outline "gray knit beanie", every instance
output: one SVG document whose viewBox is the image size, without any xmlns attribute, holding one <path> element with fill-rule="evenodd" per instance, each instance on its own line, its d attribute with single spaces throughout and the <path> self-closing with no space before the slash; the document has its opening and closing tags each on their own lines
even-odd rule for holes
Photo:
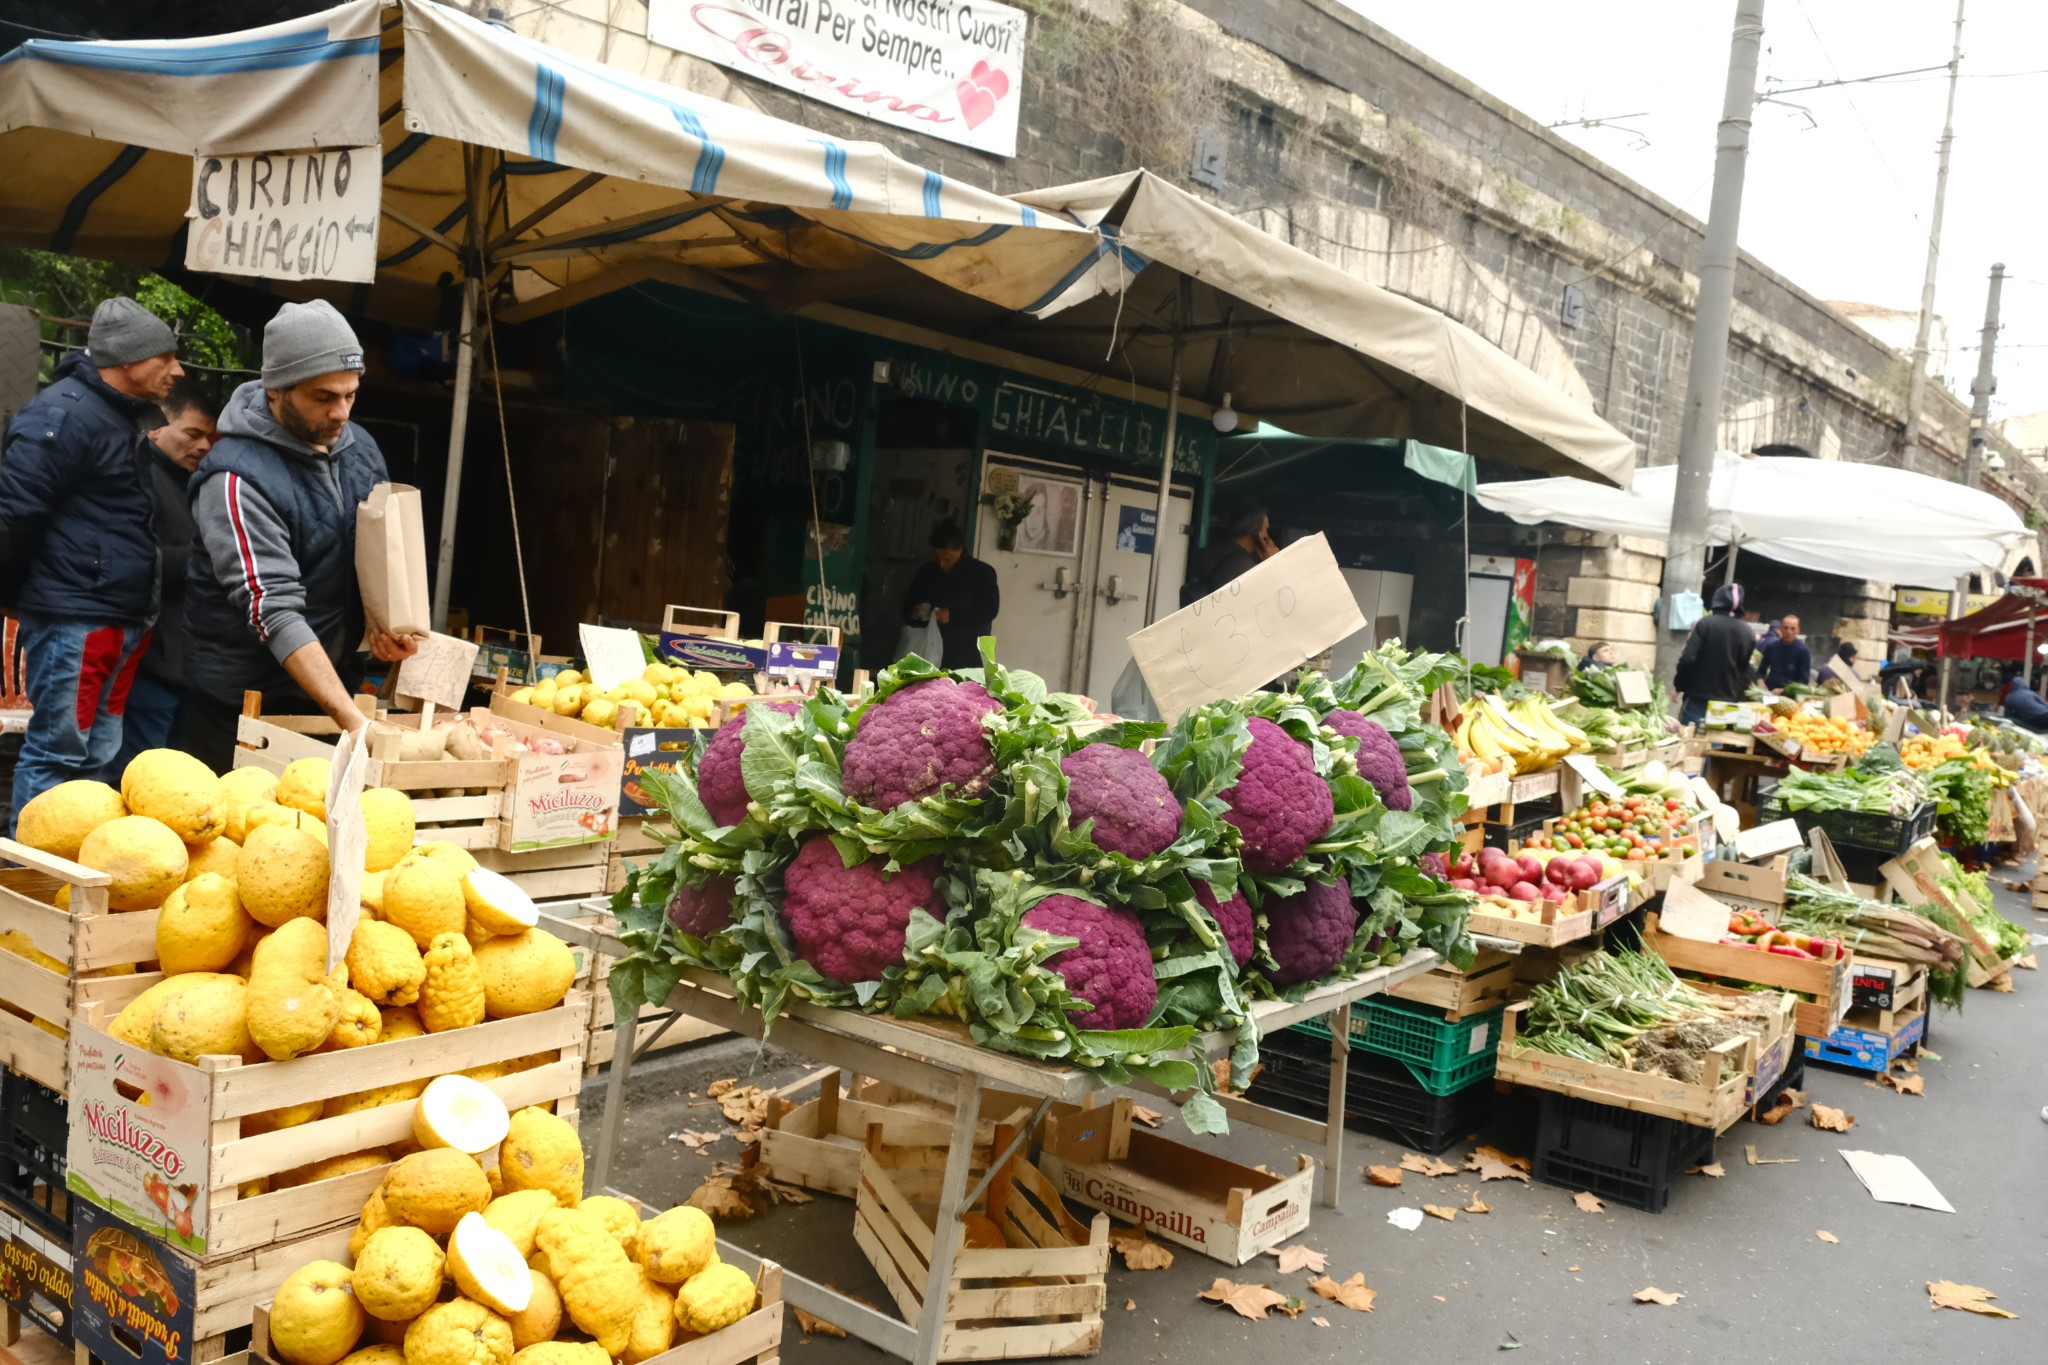
<svg viewBox="0 0 2048 1365">
<path fill-rule="evenodd" d="M 87 353 L 94 365 L 101 368 L 117 367 L 173 352 L 177 349 L 177 338 L 169 325 L 131 298 L 117 295 L 102 301 L 96 309 L 88 332 Z"/>
<path fill-rule="evenodd" d="M 307 303 L 286 303 L 265 328 L 261 380 L 265 390 L 284 390 L 312 377 L 342 371 L 362 372 L 365 368 L 363 348 L 348 324 L 329 302 L 316 299 Z"/>
</svg>

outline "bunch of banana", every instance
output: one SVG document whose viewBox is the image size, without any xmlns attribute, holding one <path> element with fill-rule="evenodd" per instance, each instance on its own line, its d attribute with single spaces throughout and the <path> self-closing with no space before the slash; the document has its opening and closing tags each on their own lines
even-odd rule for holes
<svg viewBox="0 0 2048 1365">
<path fill-rule="evenodd" d="M 1553 762 L 1568 753 L 1585 752 L 1591 747 L 1589 736 L 1583 731 L 1560 718 L 1546 700 L 1532 694 L 1510 708 L 1510 713 L 1524 727 L 1550 743 L 1548 747 L 1555 748 L 1558 743 L 1564 746 L 1556 752 Z"/>
<path fill-rule="evenodd" d="M 1512 771 L 1518 774 L 1553 766 L 1569 747 L 1566 743 L 1553 752 L 1549 738 L 1540 737 L 1522 724 L 1507 707 L 1490 704 L 1478 704 L 1467 709 L 1458 739 L 1461 747 L 1468 747 L 1473 754 L 1483 759 L 1504 761 Z"/>
</svg>

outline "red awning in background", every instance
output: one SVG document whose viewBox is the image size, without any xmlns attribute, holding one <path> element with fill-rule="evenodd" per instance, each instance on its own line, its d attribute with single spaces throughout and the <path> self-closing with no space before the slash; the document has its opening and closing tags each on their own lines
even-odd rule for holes
<svg viewBox="0 0 2048 1365">
<path fill-rule="evenodd" d="M 2035 644 L 2048 643 L 2048 578 L 2019 578 L 2011 581 L 2004 596 L 1989 606 L 1954 621 L 1941 623 L 1935 645 L 1938 654 L 1960 658 L 1978 657 L 2019 661 L 2025 652 L 2031 617 Z"/>
</svg>

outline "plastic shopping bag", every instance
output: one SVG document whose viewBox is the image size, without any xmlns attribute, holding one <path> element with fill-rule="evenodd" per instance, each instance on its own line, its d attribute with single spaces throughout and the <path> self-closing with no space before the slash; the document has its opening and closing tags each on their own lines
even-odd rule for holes
<svg viewBox="0 0 2048 1365">
<path fill-rule="evenodd" d="M 897 652 L 898 659 L 914 654 L 930 663 L 939 664 L 943 660 L 944 644 L 940 629 L 936 622 L 928 621 L 921 623 L 909 623 L 904 626 L 900 636 Z"/>
</svg>

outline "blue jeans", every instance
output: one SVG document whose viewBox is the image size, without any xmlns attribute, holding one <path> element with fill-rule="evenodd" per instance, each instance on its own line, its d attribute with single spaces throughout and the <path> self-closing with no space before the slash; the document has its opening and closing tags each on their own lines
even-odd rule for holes
<svg viewBox="0 0 2048 1365">
<path fill-rule="evenodd" d="M 1708 702 L 1703 698 L 1687 697 L 1683 702 L 1679 716 L 1680 725 L 1699 725 L 1707 718 Z"/>
<path fill-rule="evenodd" d="M 148 628 L 49 618 L 21 612 L 19 637 L 25 663 L 25 688 L 32 709 L 14 774 L 9 832 L 12 836 L 22 807 L 42 792 L 67 780 L 96 779 L 118 784 L 120 775 L 113 767 L 122 742 L 122 720 L 137 665 L 150 635 Z"/>
<path fill-rule="evenodd" d="M 146 672 L 138 671 L 128 695 L 122 726 L 122 742 L 112 770 L 117 774 L 125 771 L 129 762 L 142 751 L 172 746 L 182 695 L 182 690 Z"/>
</svg>

